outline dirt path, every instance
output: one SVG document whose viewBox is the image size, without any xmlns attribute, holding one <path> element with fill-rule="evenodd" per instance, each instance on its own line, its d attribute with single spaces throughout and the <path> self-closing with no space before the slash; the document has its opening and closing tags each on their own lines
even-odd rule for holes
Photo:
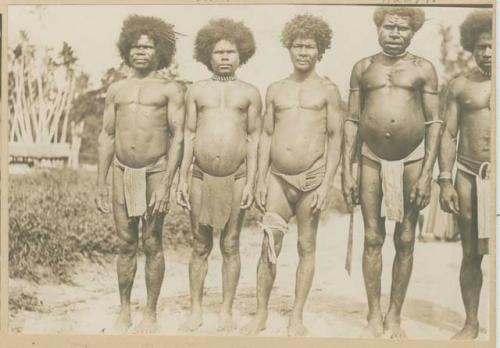
<svg viewBox="0 0 500 348">
<path fill-rule="evenodd" d="M 365 293 L 361 271 L 362 223 L 358 212 L 356 216 L 352 277 L 348 276 L 344 269 L 348 216 L 336 216 L 321 226 L 318 236 L 317 264 L 314 282 L 306 308 L 305 321 L 312 336 L 360 337 L 364 327 L 366 314 Z M 75 276 L 75 286 L 47 285 L 34 288 L 45 309 L 43 313 L 23 311 L 11 316 L 10 327 L 12 332 L 33 333 L 77 333 L 86 334 L 109 333 L 119 307 L 115 270 L 113 264 L 98 266 L 89 264 L 79 267 Z M 460 328 L 464 318 L 458 283 L 459 264 L 461 252 L 459 243 L 432 243 L 416 243 L 414 269 L 403 311 L 403 326 L 411 338 L 422 339 L 447 339 Z M 166 256 L 166 274 L 159 305 L 159 333 L 166 335 L 184 335 L 177 329 L 188 313 L 188 251 L 170 252 Z M 270 315 L 267 328 L 261 335 L 286 336 L 287 316 L 293 303 L 294 280 L 298 258 L 296 250 L 297 232 L 293 227 L 285 239 L 282 254 L 278 262 L 278 274 L 270 302 Z M 241 248 L 242 270 L 235 305 L 235 317 L 240 327 L 246 323 L 255 309 L 255 272 L 262 236 L 261 231 L 248 229 L 242 232 Z M 217 314 L 221 299 L 221 254 L 215 247 L 210 259 L 204 301 L 205 315 L 204 326 L 195 334 L 200 335 L 216 335 Z M 133 320 L 136 325 L 140 319 L 141 308 L 145 301 L 144 260 L 140 259 L 133 294 Z M 382 301 L 383 308 L 387 308 L 391 265 L 394 253 L 391 238 L 388 234 L 384 248 L 383 296 Z M 480 309 L 481 334 L 479 339 L 486 339 L 488 299 L 486 286 L 488 282 L 487 257 L 483 263 L 485 276 Z M 11 280 L 11 290 L 31 285 Z"/>
</svg>

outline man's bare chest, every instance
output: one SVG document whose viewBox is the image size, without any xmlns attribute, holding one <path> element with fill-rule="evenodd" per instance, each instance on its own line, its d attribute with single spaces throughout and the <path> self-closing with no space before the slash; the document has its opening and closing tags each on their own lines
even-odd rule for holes
<svg viewBox="0 0 500 348">
<path fill-rule="evenodd" d="M 223 84 L 213 84 L 215 85 L 207 86 L 201 90 L 196 99 L 196 103 L 198 111 L 219 110 L 235 110 L 241 112 L 247 111 L 250 103 L 250 99 L 245 90 L 236 86 L 226 86 Z"/>
<path fill-rule="evenodd" d="M 458 97 L 458 101 L 462 111 L 467 111 L 471 112 L 476 111 L 483 109 L 491 109 L 491 82 L 489 81 L 479 82 L 467 81 L 462 91 Z"/>
<path fill-rule="evenodd" d="M 321 86 L 285 86 L 276 93 L 274 100 L 274 107 L 277 112 L 295 109 L 299 109 L 322 110 L 326 105 L 327 99 L 325 87 Z"/>
<path fill-rule="evenodd" d="M 419 90 L 423 84 L 422 71 L 418 66 L 406 62 L 402 63 L 398 63 L 393 65 L 384 65 L 380 63 L 374 63 L 369 66 L 362 76 L 361 81 L 361 89 L 367 91 L 383 88 L 399 88 L 411 90 Z"/>
<path fill-rule="evenodd" d="M 155 83 L 148 83 L 146 84 L 132 84 L 125 86 L 118 91 L 115 97 L 115 104 L 120 107 L 149 107 L 158 108 L 166 106 L 168 101 L 168 98 L 163 89 L 162 85 Z"/>
</svg>

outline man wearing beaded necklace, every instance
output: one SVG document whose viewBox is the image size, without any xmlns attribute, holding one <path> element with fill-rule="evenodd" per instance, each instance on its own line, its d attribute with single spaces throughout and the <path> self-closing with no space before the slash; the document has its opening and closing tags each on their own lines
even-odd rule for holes
<svg viewBox="0 0 500 348">
<path fill-rule="evenodd" d="M 465 325 L 452 339 L 475 339 L 479 333 L 478 309 L 482 280 L 481 264 L 483 255 L 488 253 L 489 233 L 495 229 L 491 222 L 493 216 L 492 205 L 495 197 L 490 194 L 493 189 L 490 182 L 491 142 L 491 127 L 494 115 L 491 109 L 492 22 L 492 14 L 490 10 L 479 10 L 471 13 L 461 26 L 461 43 L 464 49 L 472 53 L 478 67 L 467 73 L 463 74 L 451 81 L 448 87 L 443 118 L 445 122 L 439 156 L 440 173 L 439 182 L 441 187 L 440 200 L 443 210 L 458 215 L 463 252 L 460 274 L 461 291 L 466 313 Z M 452 170 L 456 157 L 457 163 L 457 172 L 454 188 L 452 181 Z M 460 141 L 457 148 L 457 136 L 460 131 Z"/>
<path fill-rule="evenodd" d="M 241 265 L 239 250 L 239 240 L 245 210 L 252 206 L 254 186 L 257 168 L 257 157 L 258 143 L 261 127 L 261 99 L 257 88 L 236 78 L 235 73 L 239 66 L 247 62 L 255 52 L 255 43 L 251 31 L 242 23 L 227 19 L 220 19 L 211 21 L 198 32 L 195 43 L 195 58 L 206 66 L 213 74 L 212 78 L 194 83 L 189 89 L 186 98 L 187 111 L 183 160 L 181 165 L 179 186 L 177 196 L 178 204 L 190 211 L 193 236 L 193 246 L 189 269 L 191 300 L 191 313 L 189 319 L 181 326 L 181 330 L 194 331 L 202 325 L 202 302 L 203 290 L 208 264 L 208 257 L 212 249 L 214 228 L 221 229 L 220 246 L 223 259 L 222 275 L 223 301 L 219 316 L 219 330 L 228 331 L 235 329 L 236 325 L 232 318 L 232 306 L 239 278 Z M 191 185 L 189 185 L 188 174 L 194 157 Z"/>
<path fill-rule="evenodd" d="M 288 222 L 295 214 L 297 223 L 299 264 L 297 268 L 294 305 L 289 318 L 287 331 L 290 336 L 305 336 L 309 333 L 303 322 L 303 310 L 312 284 L 315 266 L 316 237 L 320 213 L 326 206 L 329 189 L 340 159 L 341 132 L 343 116 L 340 96 L 337 86 L 328 79 L 317 75 L 315 66 L 331 43 L 332 31 L 323 19 L 310 15 L 298 15 L 287 23 L 282 32 L 282 45 L 288 49 L 294 70 L 291 75 L 284 79 L 271 84 L 267 90 L 264 128 L 259 146 L 259 164 L 256 203 L 264 213 L 262 227 L 264 234 L 261 254 L 257 268 L 257 313 L 242 331 L 247 334 L 256 334 L 265 329 L 267 320 L 270 295 L 277 270 L 277 259 L 280 253 L 283 239 L 288 230 Z"/>
<path fill-rule="evenodd" d="M 378 38 L 382 51 L 376 55 L 362 59 L 354 65 L 351 76 L 349 103 L 349 115 L 345 123 L 343 163 L 343 190 L 348 205 L 357 204 L 360 197 L 365 231 L 362 267 L 368 302 L 368 321 L 367 334 L 376 338 L 387 331 L 391 338 L 405 338 L 406 334 L 401 327 L 401 312 L 412 269 L 416 225 L 419 210 L 425 207 L 429 201 L 432 172 L 437 154 L 440 123 L 438 112 L 437 77 L 432 63 L 406 51 L 414 34 L 424 23 L 425 15 L 422 9 L 413 7 L 380 7 L 374 11 L 374 20 L 378 30 Z M 393 275 L 389 308 L 384 319 L 380 306 L 382 261 L 381 252 L 385 237 L 385 220 L 384 216 L 395 221 L 394 243 L 396 251 L 393 267 Z M 360 172 L 360 191 L 358 194 L 358 182 L 352 175 L 352 165 L 361 147 Z"/>
</svg>

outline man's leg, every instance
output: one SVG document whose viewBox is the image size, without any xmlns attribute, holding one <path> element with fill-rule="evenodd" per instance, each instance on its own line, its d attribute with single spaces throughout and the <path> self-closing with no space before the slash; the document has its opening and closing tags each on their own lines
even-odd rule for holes
<svg viewBox="0 0 500 348">
<path fill-rule="evenodd" d="M 381 205 L 382 193 L 380 175 L 380 165 L 370 159 L 363 157 L 361 169 L 360 200 L 365 230 L 364 239 L 364 247 L 362 259 L 362 268 L 368 304 L 368 313 L 367 317 L 368 325 L 368 335 L 377 337 L 383 334 L 383 324 L 382 313 L 380 305 L 381 287 L 382 259 L 382 247 L 384 243 L 386 233 L 385 228 L 385 218 L 381 218 Z"/>
<path fill-rule="evenodd" d="M 236 324 L 232 319 L 232 307 L 240 275 L 241 265 L 239 246 L 241 230 L 245 211 L 240 209 L 240 205 L 244 186 L 246 182 L 246 178 L 241 178 L 235 181 L 232 201 L 233 205 L 229 219 L 221 234 L 220 241 L 220 247 L 223 258 L 222 273 L 223 287 L 223 301 L 220 313 L 218 330 L 229 331 L 236 329 Z"/>
<path fill-rule="evenodd" d="M 113 167 L 113 213 L 116 229 L 119 239 L 119 253 L 117 259 L 117 270 L 121 307 L 120 314 L 116 323 L 116 329 L 124 333 L 131 325 L 131 311 L 130 306 L 131 296 L 131 292 L 137 268 L 138 228 L 139 219 L 129 219 L 127 215 L 123 187 L 123 173 L 119 168 Z"/>
<path fill-rule="evenodd" d="M 265 329 L 268 315 L 268 305 L 271 291 L 276 275 L 276 264 L 271 263 L 268 254 L 270 240 L 266 233 L 264 233 L 260 257 L 257 268 L 257 287 L 256 291 L 257 305 L 256 314 L 248 324 L 243 327 L 242 332 L 250 335 L 254 335 Z M 287 223 L 293 214 L 293 210 L 287 194 L 288 192 L 291 196 L 294 190 L 287 184 L 273 175 L 269 175 L 269 179 L 266 203 L 266 212 L 276 213 L 281 216 Z M 284 233 L 279 231 L 273 231 L 274 247 L 277 256 L 279 256 L 281 250 Z"/>
<path fill-rule="evenodd" d="M 451 338 L 464 340 L 477 338 L 479 332 L 478 309 L 483 278 L 481 269 L 482 255 L 478 254 L 477 215 L 476 211 L 477 207 L 475 182 L 473 177 L 458 171 L 456 182 L 456 186 L 459 199 L 460 214 L 459 219 L 459 231 L 461 236 L 462 248 L 463 252 L 460 273 L 460 282 L 461 292 L 466 314 L 465 326 Z"/>
<path fill-rule="evenodd" d="M 316 238 L 320 213 L 313 214 L 311 207 L 314 196 L 314 190 L 302 195 L 296 205 L 296 211 L 298 235 L 298 246 L 299 262 L 296 275 L 295 297 L 293 309 L 290 318 L 288 328 L 288 335 L 293 336 L 302 336 L 307 335 L 308 331 L 303 322 L 303 309 L 312 284 L 315 268 Z"/>
<path fill-rule="evenodd" d="M 191 313 L 189 319 L 181 325 L 181 330 L 186 331 L 195 331 L 203 324 L 202 315 L 202 302 L 204 283 L 208 268 L 208 258 L 213 247 L 213 232 L 211 226 L 203 225 L 199 225 L 199 219 L 201 206 L 202 184 L 202 180 L 193 177 L 192 182 L 190 196 L 191 211 L 190 212 L 193 240 L 192 252 L 189 264 L 189 275 L 191 302 Z"/>
<path fill-rule="evenodd" d="M 163 222 L 166 214 L 151 216 L 151 208 L 148 208 L 148 213 L 147 218 L 143 222 L 142 231 L 143 245 L 146 258 L 145 273 L 147 293 L 147 302 L 142 322 L 138 325 L 138 331 L 144 333 L 150 333 L 156 331 L 157 309 L 157 304 L 163 282 L 165 270 L 165 265 L 162 241 Z M 162 180 L 164 176 L 164 172 L 160 172 L 147 175 L 147 202 L 149 202 L 152 194 L 159 186 L 163 184 Z"/>
<path fill-rule="evenodd" d="M 396 251 L 395 259 L 393 264 L 390 303 L 388 311 L 384 321 L 384 328 L 390 332 L 391 338 L 406 338 L 406 334 L 401 327 L 401 311 L 406 294 L 412 270 L 413 262 L 413 253 L 415 241 L 415 231 L 419 213 L 419 209 L 414 204 L 410 203 L 410 193 L 420 174 L 423 161 L 416 161 L 405 165 L 403 180 L 404 210 L 404 215 L 402 223 L 397 223 L 395 228 L 394 239 L 394 244 Z"/>
</svg>

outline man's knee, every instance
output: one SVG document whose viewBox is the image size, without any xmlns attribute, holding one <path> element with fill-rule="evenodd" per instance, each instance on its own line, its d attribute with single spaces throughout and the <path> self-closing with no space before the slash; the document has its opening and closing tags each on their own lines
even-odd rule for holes
<svg viewBox="0 0 500 348">
<path fill-rule="evenodd" d="M 146 257 L 154 256 L 162 253 L 163 251 L 162 241 L 161 238 L 156 238 L 152 236 L 151 236 L 144 238 L 143 241 L 144 250 Z"/>
<path fill-rule="evenodd" d="M 365 229 L 364 243 L 365 247 L 370 248 L 382 248 L 383 245 L 385 240 L 385 233 L 378 227 L 380 226 L 367 226 Z"/>
<path fill-rule="evenodd" d="M 239 242 L 238 238 L 222 238 L 221 241 L 220 246 L 223 257 L 232 256 L 233 256 L 239 253 Z"/>
<path fill-rule="evenodd" d="M 138 248 L 138 239 L 134 237 L 130 236 L 125 237 L 121 236 L 118 243 L 119 245 L 119 253 L 122 255 L 135 256 L 137 252 Z"/>
<path fill-rule="evenodd" d="M 403 228 L 402 232 L 398 234 L 395 235 L 394 239 L 394 243 L 397 254 L 408 255 L 414 254 L 413 253 L 415 241 L 415 235 L 414 231 L 406 229 Z"/>
<path fill-rule="evenodd" d="M 266 212 L 263 217 L 262 228 L 263 228 L 264 236 L 262 247 L 262 255 L 268 255 L 268 253 L 274 251 L 277 257 L 281 249 L 283 237 L 288 229 L 288 224 L 279 214 L 271 212 Z"/>
<path fill-rule="evenodd" d="M 211 253 L 213 246 L 213 240 L 211 237 L 205 236 L 195 236 L 193 239 L 193 248 L 192 248 L 194 255 L 198 256 L 199 257 L 209 257 L 207 256 Z"/>
<path fill-rule="evenodd" d="M 299 239 L 298 244 L 298 253 L 300 258 L 309 256 L 314 255 L 316 248 L 316 244 L 314 240 L 310 239 Z"/>
</svg>

